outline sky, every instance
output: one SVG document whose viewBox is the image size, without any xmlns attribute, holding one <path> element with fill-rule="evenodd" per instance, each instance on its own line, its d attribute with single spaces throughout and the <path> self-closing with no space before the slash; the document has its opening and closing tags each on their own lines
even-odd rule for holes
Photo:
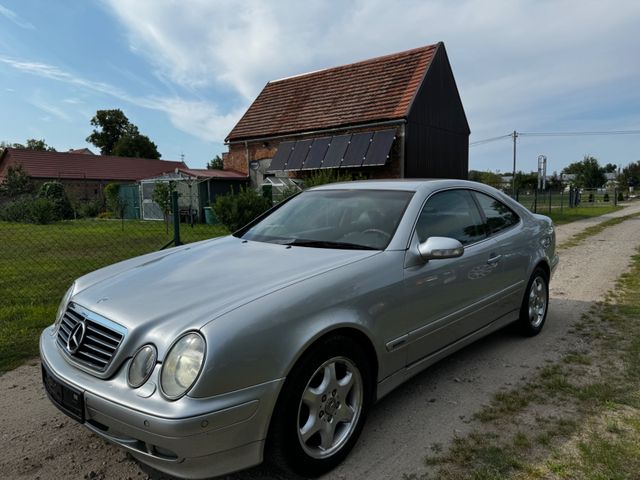
<svg viewBox="0 0 640 480">
<path fill-rule="evenodd" d="M 439 0 L 271 0 L 0 0 L 0 140 L 23 143 L 27 138 L 41 138 L 60 151 L 91 146 L 84 140 L 91 132 L 90 120 L 98 109 L 118 108 L 157 144 L 163 159 L 183 159 L 190 167 L 201 168 L 216 155 L 226 150 L 224 139 L 267 81 L 444 41 L 472 132 L 470 142 L 521 132 L 640 131 L 640 1 L 509 0 L 457 1 Z M 539 154 L 547 155 L 550 174 L 588 154 L 606 163 L 622 166 L 640 159 L 640 134 L 627 135 L 548 137 L 520 136 L 517 143 L 517 170 L 535 171 Z M 470 146 L 469 169 L 506 172 L 512 170 L 513 146 L 510 137 Z"/>
</svg>

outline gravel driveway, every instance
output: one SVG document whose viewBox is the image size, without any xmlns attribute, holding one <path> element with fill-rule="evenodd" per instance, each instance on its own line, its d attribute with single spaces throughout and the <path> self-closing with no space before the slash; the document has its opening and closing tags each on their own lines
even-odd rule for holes
<svg viewBox="0 0 640 480">
<path fill-rule="evenodd" d="M 505 331 L 498 332 L 442 361 L 399 388 L 373 407 L 360 440 L 347 460 L 325 478 L 377 480 L 402 477 L 403 473 L 422 473 L 425 469 L 423 460 L 432 443 L 446 444 L 455 435 L 465 434 L 473 428 L 468 419 L 497 392 L 533 375 L 536 368 L 579 346 L 579 338 L 570 333 L 569 326 L 608 290 L 612 288 L 615 280 L 627 267 L 631 256 L 640 244 L 640 217 L 609 228 L 578 246 L 561 251 L 561 262 L 551 284 L 551 306 L 545 329 L 536 338 L 524 339 Z M 135 462 L 123 451 L 108 444 L 59 412 L 47 399 L 41 386 L 38 358 L 0 377 L 0 435 L 2 447 L 0 455 L 0 477 L 18 479 L 104 478 L 109 479 L 168 478 Z M 558 227 L 558 245 L 583 228 L 602 221 L 602 217 Z M 274 478 L 278 475 L 266 468 L 260 467 L 226 478 L 232 480 Z M 603 218 L 640 212 L 640 205 L 633 205 Z"/>
</svg>

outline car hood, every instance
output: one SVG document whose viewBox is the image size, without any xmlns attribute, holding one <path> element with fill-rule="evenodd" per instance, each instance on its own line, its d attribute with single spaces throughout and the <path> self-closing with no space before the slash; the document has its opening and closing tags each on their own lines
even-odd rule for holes
<svg viewBox="0 0 640 480">
<path fill-rule="evenodd" d="M 277 290 L 299 282 L 305 279 L 377 254 L 379 251 L 329 249 L 287 246 L 244 240 L 230 236 L 160 252 L 126 261 L 93 273 L 78 280 L 79 292 L 73 296 L 73 301 L 84 307 L 120 324 L 133 331 L 142 326 L 152 326 L 159 332 L 169 324 L 172 328 L 165 330 L 196 328 L 229 311 Z"/>
</svg>

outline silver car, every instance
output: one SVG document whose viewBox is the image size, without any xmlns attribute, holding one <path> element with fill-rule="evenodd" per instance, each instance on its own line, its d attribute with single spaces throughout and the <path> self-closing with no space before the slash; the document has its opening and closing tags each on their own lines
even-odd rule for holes
<svg viewBox="0 0 640 480">
<path fill-rule="evenodd" d="M 43 380 L 49 397 L 56 406 L 100 436 L 130 451 L 135 458 L 160 470 L 180 477 L 203 478 L 247 468 L 268 459 L 289 471 L 311 477 L 327 471 L 343 460 L 358 439 L 371 404 L 423 369 L 464 346 L 511 323 L 527 336 L 541 332 L 547 314 L 549 281 L 558 262 L 553 224 L 547 217 L 533 214 L 495 189 L 477 183 L 451 180 L 349 182 L 313 188 L 289 199 L 232 235 L 148 254 L 98 270 L 76 280 L 62 300 L 55 323 L 43 332 L 40 340 Z"/>
</svg>

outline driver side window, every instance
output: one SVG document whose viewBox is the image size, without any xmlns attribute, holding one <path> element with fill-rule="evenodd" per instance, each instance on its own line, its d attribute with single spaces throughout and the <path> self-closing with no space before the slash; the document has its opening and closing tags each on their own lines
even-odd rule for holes
<svg viewBox="0 0 640 480">
<path fill-rule="evenodd" d="M 434 194 L 426 203 L 420 215 L 416 228 L 416 232 L 421 243 L 434 236 L 447 237 L 453 238 L 466 245 L 476 242 L 486 237 L 484 226 L 476 205 L 468 190 L 450 190 Z"/>
</svg>

